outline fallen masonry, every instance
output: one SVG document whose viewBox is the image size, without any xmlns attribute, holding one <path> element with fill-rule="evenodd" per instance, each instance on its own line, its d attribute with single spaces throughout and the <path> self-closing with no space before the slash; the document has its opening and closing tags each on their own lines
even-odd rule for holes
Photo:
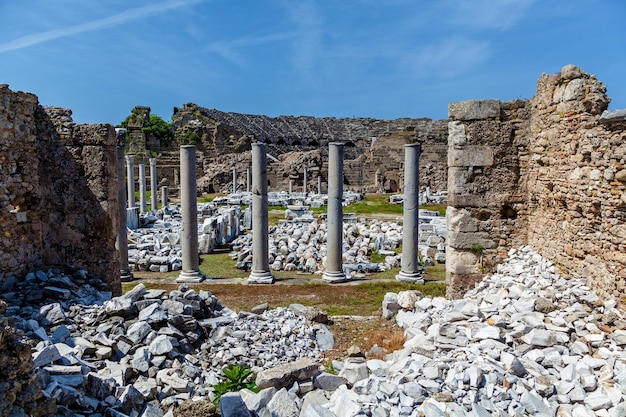
<svg viewBox="0 0 626 417">
<path fill-rule="evenodd" d="M 31 272 L 21 281 L 14 279 L 3 282 L 4 297 L 8 305 L 5 315 L 10 316 L 14 325 L 33 345 L 33 359 L 45 395 L 56 400 L 59 413 L 63 415 L 107 415 L 163 415 L 162 409 L 168 410 L 189 399 L 214 399 L 213 386 L 223 380 L 221 371 L 226 365 L 237 364 L 248 366 L 255 372 L 305 358 L 314 364 L 321 363 L 321 346 L 332 348 L 332 336 L 326 324 L 310 321 L 303 316 L 312 314 L 295 305 L 293 310 L 280 308 L 256 314 L 243 312 L 238 314 L 222 306 L 212 294 L 206 291 L 195 292 L 184 283 L 177 291 L 148 290 L 141 283 L 122 296 L 111 298 L 111 294 L 97 289 L 103 284 L 82 271 L 87 280 L 79 288 L 68 275 L 55 270 Z M 155 405 L 162 408 L 155 411 Z"/>
<path fill-rule="evenodd" d="M 302 396 L 299 389 L 309 383 L 308 378 L 289 385 L 266 388 L 257 394 L 244 390 L 238 394 L 255 416 L 276 415 L 291 415 L 303 417 L 389 416 L 622 416 L 626 415 L 626 351 L 626 318 L 614 300 L 602 300 L 581 279 L 567 279 L 556 274 L 554 266 L 528 247 L 510 251 L 506 262 L 498 266 L 497 273 L 487 277 L 461 300 L 423 297 L 416 290 L 388 294 L 382 309 L 397 313 L 395 319 L 405 330 L 407 341 L 404 348 L 387 356 L 386 360 L 351 358 L 332 364 L 338 375 L 321 372 L 312 378 L 313 389 Z M 223 416 L 234 415 L 223 409 Z"/>
<path fill-rule="evenodd" d="M 231 363 L 250 365 L 257 374 L 258 394 L 245 390 L 223 396 L 222 416 L 252 415 L 257 416 L 440 416 L 623 416 L 626 412 L 626 317 L 614 300 L 600 298 L 582 280 L 560 277 L 555 267 L 526 246 L 509 252 L 509 258 L 460 300 L 425 297 L 413 290 L 386 294 L 382 312 L 404 328 L 407 340 L 403 348 L 386 356 L 384 360 L 353 357 L 333 362 L 336 375 L 321 370 L 321 350 L 332 345 L 332 335 L 325 324 L 311 321 L 314 316 L 325 322 L 324 314 L 313 314 L 301 306 L 268 310 L 260 305 L 257 313 L 233 313 L 206 291 L 196 292 L 185 285 L 167 295 L 161 290 L 147 290 L 140 284 L 121 297 L 111 298 L 108 292 L 97 289 L 100 284 L 83 271 L 77 274 L 83 279 L 80 287 L 59 271 L 30 273 L 24 280 L 11 279 L 3 283 L 3 296 L 9 305 L 4 315 L 12 318 L 15 327 L 34 343 L 33 356 L 45 394 L 54 398 L 62 415 L 94 415 L 137 416 L 174 415 L 175 405 L 191 399 L 212 400 L 213 386 L 221 380 L 219 370 Z"/>
</svg>

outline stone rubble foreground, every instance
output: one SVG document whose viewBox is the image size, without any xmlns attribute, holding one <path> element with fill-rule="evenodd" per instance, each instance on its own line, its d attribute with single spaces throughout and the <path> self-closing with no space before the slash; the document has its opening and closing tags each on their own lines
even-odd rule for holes
<svg viewBox="0 0 626 417">
<path fill-rule="evenodd" d="M 573 416 L 626 416 L 624 396 L 626 392 L 626 319 L 614 300 L 602 300 L 580 279 L 567 279 L 557 274 L 555 266 L 527 247 L 509 251 L 509 258 L 461 300 L 424 297 L 413 291 L 388 294 L 383 310 L 397 311 L 396 320 L 405 330 L 407 341 L 404 348 L 388 356 L 387 360 L 352 358 L 334 364 L 340 371 L 339 376 L 320 373 L 311 380 L 317 389 L 301 397 L 297 395 L 298 385 L 268 388 L 257 394 L 240 391 L 241 400 L 259 416 L 341 417 L 360 416 L 385 417 L 410 416 Z"/>
<path fill-rule="evenodd" d="M 270 367 L 304 358 L 316 363 L 322 362 L 320 346 L 332 347 L 332 334 L 325 324 L 312 322 L 304 317 L 309 312 L 294 305 L 291 309 L 281 308 L 253 313 L 236 313 L 225 307 L 208 291 L 195 291 L 184 284 L 166 296 L 164 290 L 149 290 L 141 283 L 122 296 L 111 298 L 111 294 L 97 289 L 103 285 L 100 281 L 89 277 L 85 271 L 79 271 L 85 278 L 81 287 L 76 286 L 75 279 L 57 270 L 30 272 L 22 282 L 14 278 L 3 282 L 3 296 L 8 305 L 5 315 L 12 316 L 14 325 L 33 341 L 33 360 L 46 396 L 57 399 L 58 415 L 163 416 L 160 407 L 167 410 L 189 399 L 214 399 L 213 386 L 223 380 L 221 370 L 228 365 L 238 364 L 247 366 L 256 372 Z"/>
<path fill-rule="evenodd" d="M 556 268 L 528 247 L 509 251 L 509 258 L 461 300 L 425 297 L 415 291 L 386 294 L 382 314 L 393 316 L 404 329 L 407 339 L 404 349 L 392 353 L 383 360 L 354 357 L 332 363 L 338 375 L 321 371 L 321 350 L 332 347 L 332 336 L 325 325 L 305 321 L 306 309 L 296 306 L 265 311 L 260 314 L 233 312 L 220 306 L 214 296 L 204 290 L 197 293 L 185 286 L 165 297 L 163 291 L 147 290 L 140 284 L 123 296 L 110 299 L 110 294 L 96 290 L 97 281 L 86 277 L 80 289 L 68 277 L 54 271 L 30 273 L 23 282 L 12 280 L 3 282 L 3 296 L 10 306 L 5 314 L 15 316 L 15 326 L 24 330 L 26 337 L 41 339 L 32 353 L 47 395 L 56 397 L 61 415 L 98 415 L 131 416 L 162 416 L 164 410 L 188 399 L 212 399 L 212 386 L 220 381 L 219 370 L 227 364 L 240 363 L 250 365 L 257 373 L 257 384 L 263 388 L 258 394 L 245 390 L 222 397 L 222 415 L 326 417 L 372 416 L 377 417 L 416 416 L 626 416 L 626 353 L 626 319 L 614 300 L 602 300 L 580 279 L 567 279 L 556 273 Z"/>
</svg>

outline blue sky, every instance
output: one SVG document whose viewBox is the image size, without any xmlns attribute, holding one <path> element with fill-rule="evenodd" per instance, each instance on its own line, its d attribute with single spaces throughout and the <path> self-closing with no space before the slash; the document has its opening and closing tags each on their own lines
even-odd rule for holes
<svg viewBox="0 0 626 417">
<path fill-rule="evenodd" d="M 448 102 L 475 99 L 499 99 L 504 101 L 534 96 L 537 80 L 542 73 L 557 73 L 566 64 L 575 64 L 604 83 L 612 100 L 610 109 L 626 108 L 626 3 L 622 0 L 337 0 L 149 0 L 30 0 L 0 2 L 0 83 L 9 84 L 11 89 L 35 93 L 42 104 L 72 108 L 75 122 L 119 124 L 136 105 L 150 106 L 153 112 L 169 121 L 174 107 L 190 102 L 224 111 L 274 116 L 285 115 L 392 118 L 405 117 L 446 118 Z"/>
</svg>

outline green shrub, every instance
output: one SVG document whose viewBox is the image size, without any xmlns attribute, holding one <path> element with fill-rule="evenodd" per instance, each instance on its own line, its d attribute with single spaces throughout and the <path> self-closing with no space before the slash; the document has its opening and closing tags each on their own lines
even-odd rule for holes
<svg viewBox="0 0 626 417">
<path fill-rule="evenodd" d="M 226 379 L 222 382 L 217 384 L 213 387 L 216 395 L 214 399 L 215 404 L 219 402 L 221 396 L 229 392 L 236 392 L 245 388 L 257 393 L 259 390 L 255 382 L 256 375 L 248 367 L 239 365 L 230 365 L 221 370 Z"/>
</svg>

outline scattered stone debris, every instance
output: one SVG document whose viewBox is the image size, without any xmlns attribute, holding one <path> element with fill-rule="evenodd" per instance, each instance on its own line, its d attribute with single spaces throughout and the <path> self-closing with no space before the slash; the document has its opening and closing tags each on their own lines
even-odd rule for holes
<svg viewBox="0 0 626 417">
<path fill-rule="evenodd" d="M 508 260 L 498 267 L 496 274 L 487 277 L 461 300 L 425 297 L 416 292 L 395 294 L 386 298 L 382 309 L 397 312 L 396 320 L 405 330 L 407 341 L 404 348 L 382 360 L 353 357 L 332 363 L 338 375 L 322 372 L 289 385 L 274 385 L 255 394 L 244 390 L 238 394 L 255 416 L 290 415 L 304 417 L 389 416 L 626 416 L 624 393 L 626 389 L 626 319 L 614 300 L 602 300 L 580 279 L 567 279 L 558 275 L 554 266 L 527 247 L 509 251 Z M 235 416 L 224 409 L 223 416 Z M 314 390 L 307 388 L 311 380 Z"/>
<path fill-rule="evenodd" d="M 121 297 L 111 298 L 98 281 L 82 270 L 70 276 L 54 270 L 29 273 L 24 280 L 11 279 L 3 282 L 6 313 L 24 339 L 34 345 L 32 357 L 45 395 L 56 400 L 59 415 L 173 416 L 177 405 L 188 411 L 214 398 L 213 386 L 221 381 L 220 370 L 235 362 L 252 368 L 262 389 L 259 393 L 244 390 L 226 395 L 221 410 L 223 417 L 239 416 L 235 411 L 257 416 L 343 417 L 348 416 L 491 416 L 496 415 L 623 416 L 626 412 L 624 393 L 626 389 L 626 319 L 614 300 L 603 300 L 580 279 L 567 279 L 557 274 L 554 266 L 527 247 L 509 251 L 509 258 L 462 299 L 430 298 L 416 291 L 387 294 L 382 308 L 404 328 L 407 340 L 403 348 L 382 359 L 366 359 L 357 352 L 343 361 L 332 361 L 337 374 L 321 371 L 321 347 L 329 343 L 325 316 L 297 305 L 271 310 L 259 307 L 262 314 L 236 313 L 224 307 L 207 291 L 196 292 L 185 285 L 167 295 L 163 291 L 146 289 L 141 283 Z"/>
<path fill-rule="evenodd" d="M 221 306 L 217 299 L 208 291 L 197 292 L 184 285 L 166 295 L 164 290 L 148 290 L 143 284 L 139 284 L 122 296 L 111 298 L 111 293 L 102 290 L 103 284 L 83 271 L 71 277 L 57 270 L 30 272 L 22 282 L 15 279 L 3 282 L 4 296 L 8 306 L 4 314 L 10 316 L 13 324 L 33 346 L 32 358 L 45 396 L 55 399 L 60 415 L 70 415 L 161 416 L 164 412 L 188 400 L 214 399 L 213 386 L 223 380 L 221 371 L 226 365 L 237 364 L 249 367 L 255 372 L 304 358 L 316 364 L 322 360 L 317 338 L 326 339 L 330 331 L 325 324 L 308 320 L 305 316 L 320 317 L 318 313 L 299 306 L 292 309 L 282 308 L 265 311 L 261 314 L 237 313 Z M 82 283 L 74 280 L 82 276 Z"/>
</svg>

